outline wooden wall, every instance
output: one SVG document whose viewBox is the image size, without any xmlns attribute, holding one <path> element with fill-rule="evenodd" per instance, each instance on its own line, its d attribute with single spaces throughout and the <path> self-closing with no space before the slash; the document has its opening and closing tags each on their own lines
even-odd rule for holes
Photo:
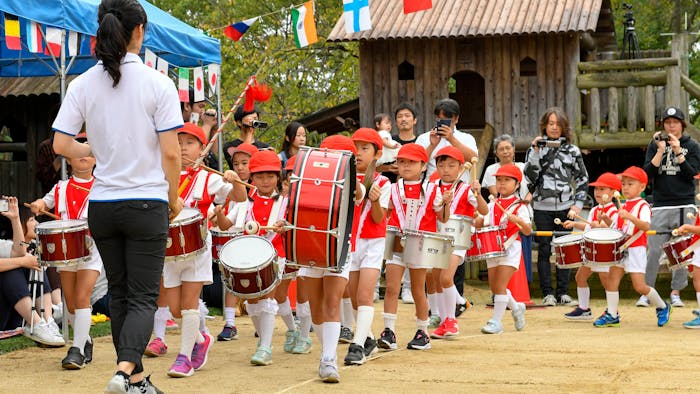
<svg viewBox="0 0 700 394">
<path fill-rule="evenodd" d="M 420 132 L 428 129 L 433 123 L 432 107 L 439 99 L 448 97 L 448 80 L 455 73 L 461 71 L 474 71 L 485 79 L 485 120 L 494 126 L 497 134 L 508 133 L 515 137 L 520 146 L 527 145 L 536 134 L 539 118 L 546 108 L 555 105 L 563 107 L 569 115 L 574 130 L 580 129 L 580 97 L 575 83 L 580 50 L 578 33 L 552 34 L 488 37 L 465 39 L 429 39 L 364 41 L 360 43 L 360 121 L 363 126 L 370 126 L 375 112 L 391 112 L 400 102 L 407 101 L 417 106 L 419 113 L 416 131 Z M 405 60 L 415 66 L 415 79 L 411 81 L 398 81 L 398 66 Z M 531 58 L 537 62 L 537 76 L 520 77 L 520 62 L 527 57 Z"/>
</svg>

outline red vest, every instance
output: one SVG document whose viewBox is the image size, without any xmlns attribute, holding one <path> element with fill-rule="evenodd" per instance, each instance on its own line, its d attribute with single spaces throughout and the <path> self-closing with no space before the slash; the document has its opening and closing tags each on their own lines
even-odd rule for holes
<svg viewBox="0 0 700 394">
<path fill-rule="evenodd" d="M 471 190 L 471 186 L 461 181 L 454 190 L 454 194 L 455 198 L 462 193 L 460 198 L 454 210 L 450 209 L 450 215 L 461 215 L 466 216 L 473 217 L 475 212 L 475 206 L 469 202 L 469 198 Z M 448 191 L 453 184 L 445 184 L 438 180 L 438 184 L 443 195 L 447 189 Z M 451 202 L 450 208 L 454 206 Z M 465 190 L 462 192 L 463 189 L 467 189 Z"/>
<path fill-rule="evenodd" d="M 513 196 L 506 198 L 499 198 L 495 200 L 502 207 L 513 215 L 517 216 L 519 210 L 523 205 L 520 201 L 517 196 Z M 504 215 L 504 211 L 494 202 L 492 212 L 492 224 L 498 226 L 500 225 Z M 509 238 L 515 234 L 519 234 L 519 232 L 518 226 L 514 223 L 506 219 L 506 237 Z M 517 240 L 521 240 L 518 235 Z"/>
<path fill-rule="evenodd" d="M 273 198 L 261 196 L 257 193 L 251 195 L 252 201 L 252 208 L 249 204 L 250 215 L 254 221 L 258 222 L 262 226 L 267 226 L 273 205 L 275 201 Z M 271 241 L 277 252 L 278 256 L 283 258 L 286 257 L 284 241 L 283 237 L 279 234 L 276 234 Z M 280 208 L 279 216 L 280 214 L 284 218 L 287 207 L 284 203 Z M 267 235 L 267 231 L 261 229 L 258 235 L 263 236 Z M 279 196 L 280 200 L 285 197 Z M 277 221 L 278 220 L 274 220 L 273 223 Z"/>
<path fill-rule="evenodd" d="M 644 199 L 638 198 L 634 198 L 636 199 L 627 200 L 621 208 L 633 214 L 636 206 L 637 208 L 636 217 L 639 218 L 640 217 L 641 209 L 646 205 L 648 208 L 648 203 Z M 646 232 L 643 232 L 641 236 L 628 247 L 647 246 L 647 237 Z M 624 230 L 623 228 L 627 221 L 618 216 L 616 228 L 620 230 Z M 640 231 L 630 221 L 627 225 L 635 227 L 633 233 Z"/>
<path fill-rule="evenodd" d="M 189 174 L 190 176 L 187 185 L 179 196 L 185 201 L 185 207 L 198 208 L 202 214 L 204 218 L 207 218 L 208 210 L 214 199 L 208 192 L 208 184 L 210 173 L 200 169 L 194 169 L 188 168 L 187 173 L 180 175 L 180 180 L 179 185 L 181 186 Z M 205 175 L 204 188 L 201 200 L 195 200 L 192 196 L 193 191 L 197 178 Z"/>
<path fill-rule="evenodd" d="M 433 205 L 435 200 L 437 188 L 435 183 L 426 183 L 426 189 L 423 203 L 425 206 L 425 213 L 421 219 L 418 228 L 419 231 L 437 232 L 437 217 Z M 406 199 L 413 199 L 420 200 L 423 186 L 419 184 L 408 185 L 404 184 L 404 195 Z M 394 207 L 389 221 L 389 225 L 402 228 L 397 211 L 397 207 Z M 396 197 L 400 200 L 399 182 L 392 185 L 392 202 Z M 407 203 L 403 202 L 401 207 L 405 213 L 407 208 Z"/>
<path fill-rule="evenodd" d="M 609 217 L 611 217 L 617 213 L 617 208 L 614 203 L 609 203 L 604 206 L 596 205 L 591 212 L 591 221 L 600 221 L 599 216 L 602 211 Z"/>
<path fill-rule="evenodd" d="M 54 212 L 56 215 L 61 216 L 59 210 L 60 186 L 62 182 L 69 182 L 65 189 L 66 196 L 66 207 L 68 219 L 80 219 L 83 212 L 87 205 L 87 198 L 90 190 L 94 182 L 94 177 L 88 182 L 77 182 L 74 177 L 70 177 L 67 181 L 60 181 L 54 188 L 54 204 L 55 202 Z"/>
</svg>

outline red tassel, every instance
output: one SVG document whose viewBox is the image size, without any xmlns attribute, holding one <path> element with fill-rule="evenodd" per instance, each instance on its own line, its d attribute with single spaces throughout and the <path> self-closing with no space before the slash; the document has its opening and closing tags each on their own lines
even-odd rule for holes
<svg viewBox="0 0 700 394">
<path fill-rule="evenodd" d="M 258 84 L 256 79 L 246 92 L 246 97 L 243 109 L 244 109 L 244 112 L 249 112 L 254 110 L 255 102 L 265 102 L 269 100 L 272 95 L 272 89 L 268 85 L 262 84 Z"/>
<path fill-rule="evenodd" d="M 255 103 L 253 94 L 252 89 L 252 87 L 246 91 L 246 96 L 243 108 L 244 112 L 250 112 L 254 110 L 254 103 Z"/>
</svg>

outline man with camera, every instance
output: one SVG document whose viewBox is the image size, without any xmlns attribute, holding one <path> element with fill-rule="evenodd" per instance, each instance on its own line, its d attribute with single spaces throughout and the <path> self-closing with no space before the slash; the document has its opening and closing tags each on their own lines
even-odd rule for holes
<svg viewBox="0 0 700 394">
<path fill-rule="evenodd" d="M 700 169 L 700 145 L 684 131 L 686 125 L 684 114 L 679 108 L 669 107 L 664 111 L 662 119 L 664 130 L 655 133 L 647 148 L 644 167 L 653 188 L 653 201 L 651 229 L 667 232 L 685 223 L 692 224 L 693 220 L 685 216 L 689 213 L 695 214 L 695 188 L 693 178 Z M 654 286 L 658 274 L 662 245 L 670 239 L 669 233 L 648 237 L 648 247 L 646 277 L 646 284 Z M 672 271 L 670 302 L 673 307 L 685 306 L 680 297 L 680 291 L 687 286 L 687 271 L 683 269 Z M 643 296 L 637 301 L 637 306 L 649 306 L 648 300 Z"/>
<path fill-rule="evenodd" d="M 261 150 L 270 148 L 270 145 L 261 141 L 257 141 L 255 138 L 255 131 L 258 129 L 264 129 L 268 126 L 267 122 L 259 121 L 259 112 L 256 106 L 250 111 L 245 111 L 242 105 L 238 107 L 234 115 L 234 120 L 240 131 L 240 138 L 235 139 L 226 143 L 224 146 L 224 156 L 230 167 L 232 168 L 231 159 L 231 154 L 234 148 L 243 143 L 249 143 Z"/>
</svg>

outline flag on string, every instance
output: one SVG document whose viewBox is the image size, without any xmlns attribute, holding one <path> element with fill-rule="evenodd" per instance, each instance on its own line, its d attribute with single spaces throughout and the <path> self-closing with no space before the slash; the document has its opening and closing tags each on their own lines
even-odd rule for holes
<svg viewBox="0 0 700 394">
<path fill-rule="evenodd" d="M 4 18 L 5 42 L 8 49 L 13 50 L 21 50 L 20 27 L 19 17 L 11 14 L 4 13 Z"/>
<path fill-rule="evenodd" d="M 62 29 L 47 26 L 45 34 L 46 46 L 44 49 L 44 53 L 47 55 L 52 55 L 55 57 L 59 57 L 61 52 L 61 43 Z"/>
<path fill-rule="evenodd" d="M 403 14 L 407 14 L 419 11 L 427 10 L 432 8 L 432 0 L 403 0 Z"/>
<path fill-rule="evenodd" d="M 313 1 L 308 1 L 301 6 L 292 10 L 292 21 L 294 28 L 294 38 L 297 48 L 302 48 L 317 42 L 318 40 L 314 17 L 314 5 Z"/>
<path fill-rule="evenodd" d="M 189 103 L 189 68 L 178 68 L 178 86 L 179 98 L 181 102 Z"/>
<path fill-rule="evenodd" d="M 156 68 L 157 58 L 156 54 L 154 52 L 147 48 L 145 48 L 144 63 L 146 65 L 151 68 Z"/>
<path fill-rule="evenodd" d="M 43 53 L 43 49 L 41 33 L 41 25 L 38 23 L 33 21 L 29 21 L 26 26 L 27 40 L 27 47 L 30 52 L 35 53 Z"/>
<path fill-rule="evenodd" d="M 194 102 L 200 102 L 205 100 L 204 84 L 203 73 L 203 67 L 197 67 L 193 69 L 193 75 L 194 81 L 193 80 L 194 89 Z"/>
<path fill-rule="evenodd" d="M 219 80 L 220 66 L 217 64 L 210 64 L 207 68 L 208 77 L 208 81 L 210 89 L 210 96 L 212 96 L 216 93 L 218 78 Z"/>
<path fill-rule="evenodd" d="M 345 23 L 346 32 L 349 34 L 364 31 L 372 28 L 369 7 L 369 0 L 343 0 L 343 12 Z"/>
<path fill-rule="evenodd" d="M 163 74 L 167 76 L 168 75 L 168 71 L 169 63 L 161 57 L 157 57 L 157 61 L 156 70 Z"/>
<path fill-rule="evenodd" d="M 224 28 L 224 34 L 230 38 L 235 41 L 239 41 L 241 38 L 248 30 L 260 17 L 255 17 L 250 19 L 249 19 L 232 24 Z"/>
<path fill-rule="evenodd" d="M 80 44 L 80 39 L 81 37 L 78 32 L 72 31 L 68 31 L 68 56 L 76 56 L 79 54 Z"/>
</svg>

